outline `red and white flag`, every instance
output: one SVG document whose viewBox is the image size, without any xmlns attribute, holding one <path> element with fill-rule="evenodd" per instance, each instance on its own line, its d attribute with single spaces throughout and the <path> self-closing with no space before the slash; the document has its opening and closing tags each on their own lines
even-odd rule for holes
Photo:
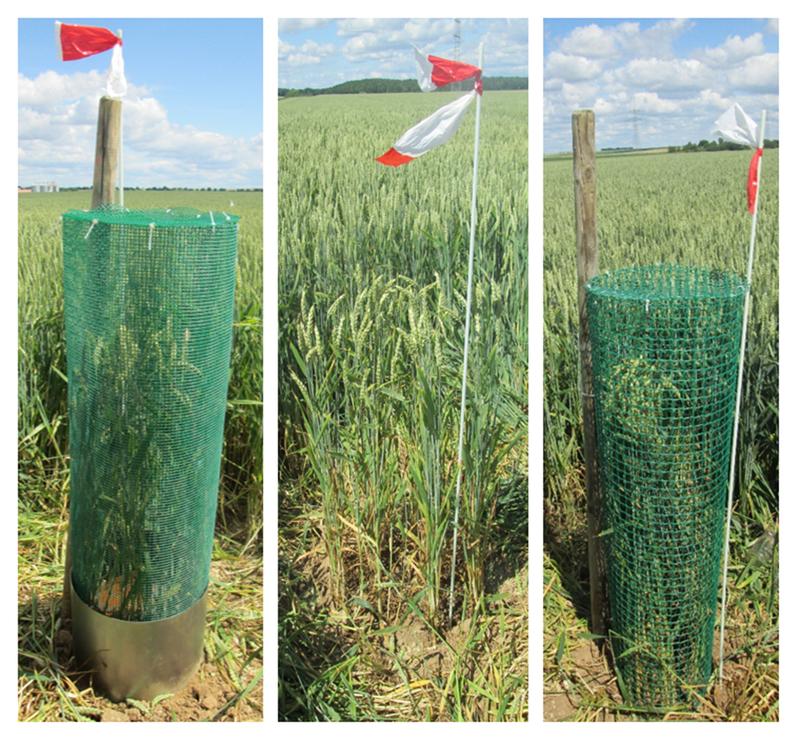
<svg viewBox="0 0 800 742">
<path fill-rule="evenodd" d="M 429 92 L 449 84 L 471 78 L 476 78 L 476 86 L 480 93 L 480 85 L 481 71 L 478 67 L 465 63 L 445 59 L 431 55 L 426 56 L 414 45 L 418 82 L 422 91 Z"/>
<path fill-rule="evenodd" d="M 127 83 L 124 72 L 124 61 L 122 55 L 122 38 L 106 28 L 62 23 L 57 20 L 55 25 L 56 41 L 59 57 L 63 61 L 71 61 L 95 55 L 103 52 L 112 49 L 112 56 L 106 88 L 107 94 L 112 97 L 123 97 L 127 91 Z"/>
<path fill-rule="evenodd" d="M 718 136 L 727 141 L 751 147 L 755 150 L 750 162 L 748 174 L 747 191 L 748 211 L 753 214 L 755 206 L 756 195 L 758 188 L 758 164 L 764 150 L 760 145 L 758 126 L 744 111 L 738 103 L 734 103 L 715 123 L 713 134 Z"/>
<path fill-rule="evenodd" d="M 407 131 L 399 138 L 389 150 L 376 159 L 382 164 L 395 167 L 408 163 L 446 142 L 455 134 L 471 102 L 482 92 L 481 69 L 473 65 L 444 59 L 430 55 L 426 57 L 415 46 L 415 52 L 418 71 L 418 80 L 421 90 L 428 92 L 458 81 L 475 78 L 474 89 L 468 93 L 442 107 Z"/>
</svg>

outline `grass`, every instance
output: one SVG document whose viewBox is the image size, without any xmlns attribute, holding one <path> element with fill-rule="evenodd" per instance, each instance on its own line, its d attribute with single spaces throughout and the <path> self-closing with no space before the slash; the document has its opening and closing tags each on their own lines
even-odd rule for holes
<svg viewBox="0 0 800 742">
<path fill-rule="evenodd" d="M 456 622 L 450 626 L 446 616 L 452 539 L 471 166 L 469 121 L 454 142 L 400 171 L 381 167 L 373 161 L 403 129 L 444 101 L 411 95 L 283 100 L 279 123 L 279 360 L 281 653 L 279 714 L 284 718 L 410 719 L 523 718 L 527 712 L 524 663 L 515 663 L 512 677 L 485 670 L 511 661 L 505 650 L 517 630 L 500 618 L 506 610 L 522 611 L 521 582 L 511 598 L 491 599 L 499 585 L 523 568 L 527 551 L 522 524 L 527 523 L 526 449 L 527 429 L 527 136 L 524 93 L 487 93 L 481 130 L 485 159 L 480 182 L 473 334 L 471 349 L 460 544 L 457 554 Z M 507 574 L 497 578 L 504 558 Z M 441 665 L 424 658 L 441 655 Z"/>
<path fill-rule="evenodd" d="M 590 656 L 588 630 L 588 571 L 586 564 L 581 420 L 577 376 L 577 315 L 575 297 L 573 201 L 570 163 L 556 160 L 544 163 L 544 304 L 545 326 L 544 348 L 545 628 L 545 709 L 555 718 L 590 719 L 671 718 L 680 719 L 749 720 L 778 719 L 777 614 L 778 462 L 777 458 L 778 348 L 777 151 L 765 153 L 752 307 L 746 362 L 737 471 L 737 495 L 732 522 L 731 565 L 728 577 L 730 608 L 726 629 L 726 681 L 723 689 L 692 698 L 697 708 L 637 709 L 623 703 L 612 669 L 603 657 Z M 631 158 L 604 158 L 598 161 L 600 270 L 661 263 L 677 263 L 745 273 L 749 227 L 743 182 L 749 156 L 746 152 L 694 154 L 656 154 Z"/>
<path fill-rule="evenodd" d="M 21 720 L 99 718 L 115 708 L 82 686 L 66 645 L 68 627 L 60 625 L 60 600 L 68 516 L 69 466 L 60 214 L 71 208 L 86 208 L 89 192 L 64 192 L 56 194 L 20 194 L 19 240 L 19 500 L 20 667 L 19 714 Z M 185 206 L 238 213 L 242 218 L 238 258 L 234 336 L 225 430 L 221 487 L 217 516 L 205 661 L 201 673 L 199 690 L 217 688 L 219 697 L 197 698 L 179 695 L 145 711 L 134 706 L 127 710 L 147 718 L 260 718 L 261 629 L 262 431 L 261 404 L 261 299 L 262 227 L 261 194 L 252 193 L 129 192 L 125 204 L 134 209 Z"/>
</svg>

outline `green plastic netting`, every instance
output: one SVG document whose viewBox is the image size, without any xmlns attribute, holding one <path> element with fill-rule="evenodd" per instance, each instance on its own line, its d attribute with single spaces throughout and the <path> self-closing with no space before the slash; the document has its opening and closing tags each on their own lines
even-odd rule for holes
<svg viewBox="0 0 800 742">
<path fill-rule="evenodd" d="M 232 335 L 238 217 L 184 209 L 144 211 L 111 210 L 71 211 L 63 216 L 65 322 L 67 342 L 70 451 L 70 541 L 73 585 L 80 598 L 98 611 L 124 620 L 145 621 L 172 617 L 194 604 L 207 588 L 217 502 Z"/>
<path fill-rule="evenodd" d="M 702 690 L 710 676 L 726 504 L 741 328 L 746 283 L 736 275 L 708 269 L 669 266 L 622 269 L 594 277 L 586 286 L 591 346 L 603 515 L 603 538 L 608 569 L 612 645 L 620 688 L 630 702 L 648 706 L 669 706 L 692 701 L 691 688 Z"/>
</svg>

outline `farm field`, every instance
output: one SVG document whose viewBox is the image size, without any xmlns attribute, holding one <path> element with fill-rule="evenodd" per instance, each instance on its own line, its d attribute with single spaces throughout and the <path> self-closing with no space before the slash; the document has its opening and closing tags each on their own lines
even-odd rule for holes
<svg viewBox="0 0 800 742">
<path fill-rule="evenodd" d="M 76 669 L 71 653 L 69 627 L 61 624 L 60 612 L 68 515 L 69 461 L 65 339 L 63 317 L 61 214 L 70 209 L 88 208 L 91 195 L 89 191 L 19 194 L 19 337 L 18 488 L 19 544 L 19 720 L 31 720 L 258 720 L 262 719 L 263 653 L 262 618 L 262 198 L 261 193 L 166 191 L 126 191 L 126 206 L 132 209 L 184 206 L 225 211 L 241 215 L 238 259 L 233 352 L 225 428 L 221 487 L 212 560 L 204 662 L 197 676 L 184 691 L 149 704 L 137 701 L 115 704 L 93 693 Z"/>
<path fill-rule="evenodd" d="M 766 150 L 764 157 L 755 269 L 744 381 L 737 472 L 737 494 L 732 522 L 724 687 L 713 689 L 694 710 L 677 709 L 655 713 L 625 704 L 605 659 L 596 652 L 588 624 L 589 598 L 578 362 L 574 213 L 572 162 L 567 159 L 544 159 L 544 607 L 544 714 L 548 720 L 628 720 L 632 719 L 775 720 L 778 714 L 778 151 Z M 750 226 L 744 191 L 750 152 L 659 154 L 598 158 L 598 234 L 600 271 L 635 265 L 678 263 L 745 273 Z"/>
<path fill-rule="evenodd" d="M 297 98 L 279 103 L 279 718 L 297 720 L 520 720 L 527 718 L 527 499 L 527 249 L 527 93 L 486 92 L 482 113 L 475 276 L 462 498 L 453 623 L 447 617 L 467 262 L 474 114 L 470 112 L 453 141 L 402 169 L 385 168 L 374 161 L 405 129 L 455 96 L 409 94 Z"/>
</svg>

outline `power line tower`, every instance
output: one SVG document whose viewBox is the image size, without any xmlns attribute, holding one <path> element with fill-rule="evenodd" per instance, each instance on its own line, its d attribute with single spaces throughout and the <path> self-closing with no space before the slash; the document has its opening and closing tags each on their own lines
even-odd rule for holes
<svg viewBox="0 0 800 742">
<path fill-rule="evenodd" d="M 453 42 L 453 51 L 452 60 L 461 60 L 461 19 L 455 17 L 454 21 Z M 454 83 L 451 87 L 451 89 L 460 91 L 464 89 L 464 81 Z"/>
</svg>

